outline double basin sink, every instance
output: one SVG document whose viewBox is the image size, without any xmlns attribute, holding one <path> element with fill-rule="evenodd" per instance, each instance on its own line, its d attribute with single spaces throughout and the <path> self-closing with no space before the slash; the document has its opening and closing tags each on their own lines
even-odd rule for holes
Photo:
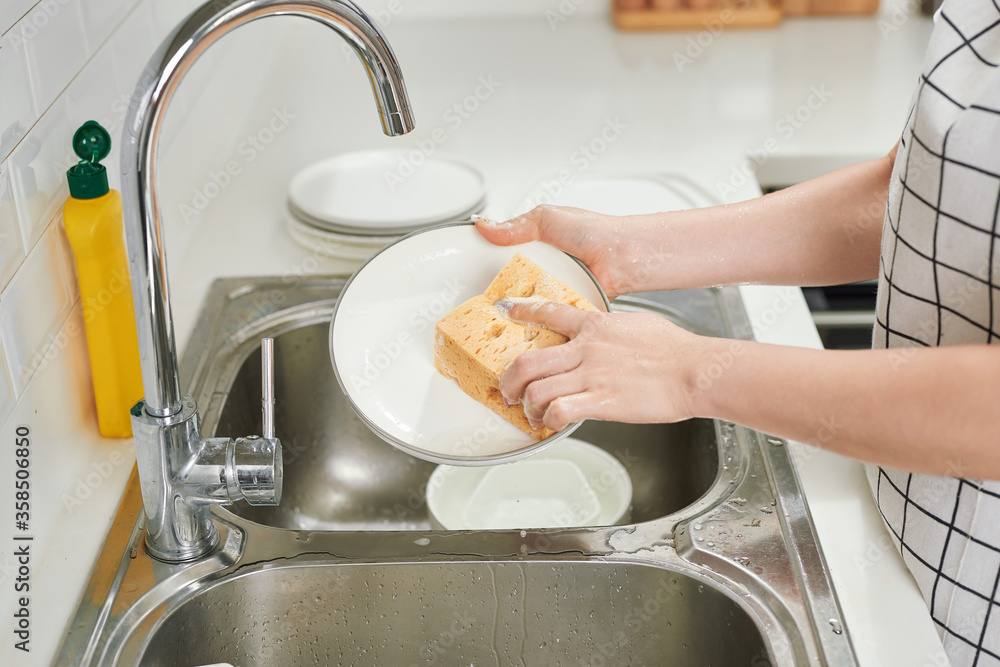
<svg viewBox="0 0 1000 667">
<path fill-rule="evenodd" d="M 181 364 L 183 385 L 200 406 L 206 436 L 260 432 L 260 338 L 275 338 L 276 431 L 284 446 L 284 494 L 279 507 L 230 506 L 213 510 L 223 543 L 215 553 L 194 563 L 173 566 L 154 560 L 143 551 L 141 498 L 134 473 L 58 660 L 57 664 L 191 667 L 219 663 L 237 665 L 712 665 L 716 667 L 786 665 L 854 665 L 855 657 L 784 441 L 725 422 L 699 419 L 671 425 L 635 425 L 587 421 L 573 435 L 613 453 L 630 473 L 634 491 L 630 525 L 537 530 L 431 531 L 424 493 L 434 466 L 398 451 L 373 435 L 346 402 L 328 362 L 329 321 L 344 277 L 221 279 L 213 284 Z M 749 339 L 751 331 L 737 290 L 726 288 L 657 293 L 617 299 L 615 310 L 656 312 L 700 334 Z"/>
</svg>

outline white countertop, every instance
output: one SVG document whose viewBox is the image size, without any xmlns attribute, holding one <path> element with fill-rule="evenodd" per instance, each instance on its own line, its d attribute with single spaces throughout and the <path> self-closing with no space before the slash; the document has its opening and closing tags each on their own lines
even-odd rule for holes
<svg viewBox="0 0 1000 667">
<path fill-rule="evenodd" d="M 216 100 L 210 116 L 189 115 L 176 135 L 177 146 L 203 139 L 235 118 L 247 120 L 239 128 L 264 128 L 277 110 L 291 116 L 286 126 L 253 161 L 236 151 L 242 172 L 196 217 L 186 222 L 178 212 L 219 166 L 191 167 L 182 150 L 167 151 L 161 175 L 177 336 L 185 344 L 210 281 L 220 276 L 320 274 L 352 271 L 356 265 L 314 256 L 289 239 L 281 219 L 288 179 L 301 166 L 336 152 L 367 147 L 421 145 L 440 127 L 447 137 L 434 148 L 472 160 L 485 174 L 489 190 L 488 214 L 502 216 L 522 208 L 532 184 L 562 168 L 581 173 L 673 173 L 687 176 L 717 198 L 742 199 L 760 193 L 754 180 L 738 174 L 747 154 L 756 150 L 765 173 L 801 173 L 884 153 L 894 144 L 902 126 L 930 27 L 927 18 L 909 18 L 884 35 L 877 19 L 788 20 L 776 31 L 723 31 L 679 72 L 674 53 L 684 53 L 698 33 L 630 35 L 615 32 L 603 17 L 573 16 L 553 30 L 545 19 L 394 21 L 385 28 L 405 74 L 418 126 L 413 134 L 393 140 L 380 135 L 368 85 L 358 64 L 318 27 L 278 19 L 269 79 L 254 99 Z M 4 442 L 11 442 L 16 424 L 30 424 L 34 438 L 34 498 L 61 499 L 38 503 L 33 522 L 33 652 L 25 657 L 4 640 L 0 654 L 18 664 L 49 664 L 75 609 L 134 460 L 129 441 L 101 440 L 84 405 L 70 422 L 45 415 L 57 405 L 81 406 L 77 395 L 88 392 L 86 367 L 80 363 L 50 365 L 40 372 L 3 430 Z M 858 463 L 796 444 L 797 466 L 861 666 L 940 665 L 941 646 L 915 585 L 889 544 Z M 757 286 L 740 288 L 760 341 L 821 347 L 800 290 Z M 573 153 L 596 137 L 610 120 L 624 127 L 603 153 L 581 169 Z M 481 98 L 464 117 L 447 111 L 477 92 Z M 5 549 L 0 576 L 9 592 L 13 562 Z M 11 593 L 0 598 L 0 614 L 9 619 L 15 602 Z M 83 360 L 80 337 L 70 341 L 71 358 Z M 12 524 L 11 507 L 0 512 Z M 801 121 L 782 119 L 798 111 Z"/>
</svg>

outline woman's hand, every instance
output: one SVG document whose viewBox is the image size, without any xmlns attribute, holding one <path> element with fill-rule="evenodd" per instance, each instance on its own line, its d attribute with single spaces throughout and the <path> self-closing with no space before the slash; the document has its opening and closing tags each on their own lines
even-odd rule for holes
<svg viewBox="0 0 1000 667">
<path fill-rule="evenodd" d="M 694 369 L 704 340 L 654 314 L 613 314 L 581 310 L 567 305 L 545 302 L 513 305 L 507 314 L 511 319 L 541 325 L 572 339 L 565 344 L 521 354 L 500 379 L 500 391 L 508 404 L 523 404 L 524 412 L 533 427 L 545 426 L 556 431 L 573 422 L 588 418 L 638 423 L 673 422 L 692 417 L 691 397 L 695 379 Z"/>
<path fill-rule="evenodd" d="M 479 219 L 476 223 L 477 230 L 488 242 L 503 246 L 515 245 L 537 240 L 551 245 L 581 260 L 592 272 L 610 298 L 633 290 L 624 269 L 628 264 L 626 245 L 631 246 L 631 235 L 622 232 L 623 219 L 577 208 L 541 205 L 518 217 L 502 222 Z"/>
</svg>

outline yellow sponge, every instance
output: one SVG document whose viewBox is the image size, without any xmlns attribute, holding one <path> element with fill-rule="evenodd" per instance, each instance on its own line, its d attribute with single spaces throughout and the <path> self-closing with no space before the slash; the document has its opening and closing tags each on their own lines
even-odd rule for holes
<svg viewBox="0 0 1000 667">
<path fill-rule="evenodd" d="M 538 440 L 551 436 L 554 432 L 546 428 L 532 429 L 520 405 L 504 407 L 499 389 L 499 379 L 515 359 L 525 352 L 549 347 L 567 342 L 565 336 L 539 326 L 512 321 L 494 304 L 501 299 L 551 301 L 567 304 L 584 310 L 597 311 L 589 301 L 521 255 L 517 253 L 490 284 L 485 293 L 468 300 L 443 317 L 435 326 L 435 366 L 444 376 L 456 379 L 465 392 Z"/>
</svg>

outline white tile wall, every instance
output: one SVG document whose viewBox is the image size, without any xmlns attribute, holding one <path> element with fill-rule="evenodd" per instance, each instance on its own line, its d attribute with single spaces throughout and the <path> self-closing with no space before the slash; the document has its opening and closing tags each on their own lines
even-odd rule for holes
<svg viewBox="0 0 1000 667">
<path fill-rule="evenodd" d="M 0 424 L 4 423 L 45 357 L 57 358 L 60 330 L 79 301 L 71 252 L 62 226 L 61 207 L 68 193 L 64 171 L 76 161 L 70 146 L 72 134 L 81 123 L 94 118 L 106 126 L 115 138 L 119 135 L 129 96 L 140 71 L 157 43 L 150 11 L 154 3 L 174 4 L 172 0 L 0 0 L 0 205 Z M 118 187 L 118 152 L 114 150 L 106 162 L 112 187 Z"/>
<path fill-rule="evenodd" d="M 24 49 L 35 106 L 41 113 L 53 103 L 73 77 L 87 62 L 87 54 L 80 0 L 68 0 L 64 2 L 41 2 L 11 29 L 12 35 L 20 39 Z"/>
<path fill-rule="evenodd" d="M 8 416 L 16 404 L 16 401 L 9 377 L 5 370 L 6 364 L 3 353 L 2 346 L 0 346 L 0 415 Z"/>
<path fill-rule="evenodd" d="M 36 371 L 39 359 L 46 357 L 73 307 L 79 307 L 75 273 L 62 225 L 60 210 L 68 194 L 64 171 L 76 161 L 70 146 L 73 131 L 86 120 L 96 120 L 106 127 L 117 141 L 134 85 L 155 48 L 175 26 L 204 0 L 0 0 L 0 309 L 0 424 L 4 423 Z M 175 126 L 163 128 L 164 173 L 187 175 L 193 160 L 206 164 L 205 169 L 230 156 L 240 135 L 234 123 L 227 126 L 233 137 L 217 137 L 208 146 L 196 129 L 199 123 L 185 123 L 192 111 L 214 117 L 220 112 L 201 100 L 200 89 L 212 92 L 211 99 L 232 97 L 230 90 L 254 98 L 244 77 L 235 76 L 232 70 L 246 73 L 248 55 L 259 52 L 259 43 L 245 44 L 233 54 L 227 42 L 213 48 L 200 75 L 192 75 L 167 116 Z M 176 249 L 192 237 L 192 230 L 178 227 L 165 215 L 169 247 Z M 116 145 L 105 162 L 112 188 L 120 189 L 119 154 Z M 235 44 L 251 41 L 253 30 L 248 30 L 247 39 L 235 39 Z"/>
<path fill-rule="evenodd" d="M 4 162 L 0 167 L 0 291 L 4 288 L 23 260 L 24 256 L 20 241 L 9 176 Z M 9 374 L 3 352 L 3 347 L 0 343 L 0 423 L 4 422 L 14 408 L 15 400 Z M 0 304 L 4 303 L 1 291 L 0 293 Z"/>
<path fill-rule="evenodd" d="M 5 289 L 0 300 L 0 330 L 9 373 L 17 397 L 21 394 L 42 361 L 46 352 L 55 339 L 77 298 L 76 281 L 68 242 L 61 224 L 52 224 Z"/>
<path fill-rule="evenodd" d="M 150 2 L 146 1 L 138 4 L 128 15 L 109 41 L 113 52 L 121 92 L 128 98 L 132 91 L 156 44 L 151 15 Z"/>
<path fill-rule="evenodd" d="M 67 98 L 61 95 L 52 104 L 10 156 L 11 173 L 20 226 L 22 242 L 27 255 L 60 209 L 68 194 L 65 170 L 76 161 L 68 161 L 67 151 L 70 146 L 74 129 L 69 114 Z"/>
<path fill-rule="evenodd" d="M 36 4 L 37 0 L 5 0 L 5 3 L 0 14 L 0 34 L 4 33 Z"/>
<path fill-rule="evenodd" d="M 19 47 L 13 33 L 9 32 L 0 39 L 0 160 L 5 159 L 35 121 L 37 117 L 31 94 L 26 62 L 23 49 Z"/>
<path fill-rule="evenodd" d="M 24 254 L 21 243 L 12 191 L 5 164 L 0 166 L 0 291 L 4 288 L 24 259 Z"/>
<path fill-rule="evenodd" d="M 125 15 L 122 11 L 123 3 L 119 0 L 85 0 L 82 5 L 85 34 L 89 53 L 94 53 L 107 39 L 121 22 Z"/>
</svg>

